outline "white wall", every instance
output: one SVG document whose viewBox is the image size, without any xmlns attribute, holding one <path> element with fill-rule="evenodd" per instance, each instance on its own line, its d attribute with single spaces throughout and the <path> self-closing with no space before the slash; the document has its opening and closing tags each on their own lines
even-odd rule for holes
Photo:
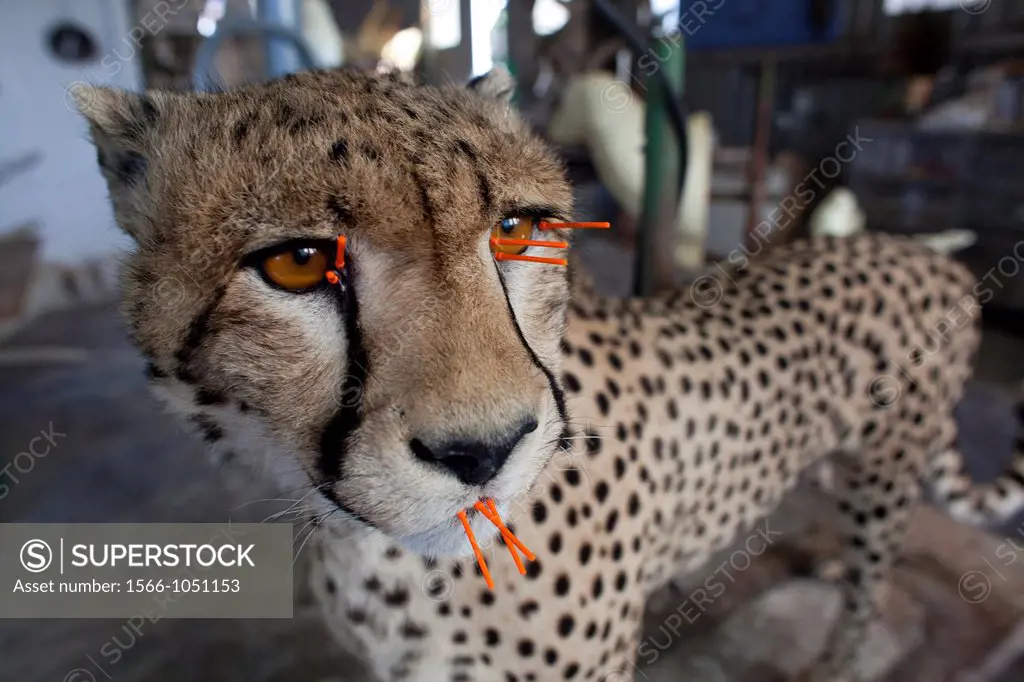
<svg viewBox="0 0 1024 682">
<path fill-rule="evenodd" d="M 44 259 L 71 263 L 116 252 L 129 243 L 115 226 L 106 197 L 106 189 L 96 165 L 95 151 L 87 140 L 85 122 L 71 110 L 66 91 L 73 83 L 84 82 L 136 89 L 140 83 L 139 50 L 130 37 L 141 33 L 130 25 L 126 0 L 4 0 L 0 30 L 0 164 L 33 153 L 41 154 L 41 163 L 0 187 L 0 233 L 28 220 L 38 223 L 43 240 Z M 56 22 L 69 19 L 90 28 L 100 45 L 98 61 L 83 66 L 66 64 L 50 56 L 46 37 L 49 30 Z"/>
</svg>

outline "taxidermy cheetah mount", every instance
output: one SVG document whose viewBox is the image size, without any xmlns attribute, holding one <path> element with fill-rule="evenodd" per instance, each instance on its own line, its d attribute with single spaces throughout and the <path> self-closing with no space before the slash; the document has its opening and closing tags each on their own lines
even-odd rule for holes
<svg viewBox="0 0 1024 682">
<path fill-rule="evenodd" d="M 973 486 L 963 474 L 952 411 L 964 388 L 979 338 L 975 282 L 964 268 L 912 241 L 875 235 L 792 244 L 694 291 L 643 300 L 605 300 L 570 285 L 566 267 L 496 259 L 488 239 L 496 228 L 571 218 L 571 190 L 558 159 L 512 112 L 508 74 L 493 72 L 463 88 L 418 86 L 392 74 L 316 71 L 223 93 L 131 93 L 95 88 L 78 92 L 119 224 L 137 243 L 123 273 L 123 309 L 133 340 L 149 361 L 152 385 L 218 452 L 270 466 L 282 490 L 299 491 L 316 521 L 314 580 L 329 624 L 380 680 L 627 680 L 634 676 L 645 598 L 668 579 L 696 568 L 773 508 L 811 466 L 827 457 L 836 467 L 834 490 L 845 546 L 845 613 L 812 677 L 823 682 L 859 679 L 853 662 L 877 609 L 878 594 L 923 487 L 958 518 L 978 523 L 1002 519 L 1021 506 L 1024 459 L 990 487 Z M 492 498 L 519 538 L 539 556 L 521 579 L 488 520 L 472 513 L 473 530 L 487 547 L 497 589 L 486 589 L 456 515 L 481 498 Z M 347 237 L 344 287 L 326 281 L 339 233 Z"/>
</svg>

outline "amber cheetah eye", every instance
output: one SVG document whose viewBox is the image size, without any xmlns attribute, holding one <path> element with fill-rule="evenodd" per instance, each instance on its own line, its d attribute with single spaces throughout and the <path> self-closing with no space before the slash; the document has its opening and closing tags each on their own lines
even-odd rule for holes
<svg viewBox="0 0 1024 682">
<path fill-rule="evenodd" d="M 518 242 L 529 241 L 533 237 L 537 219 L 527 216 L 511 216 L 504 218 L 496 223 L 492 231 L 491 247 L 493 252 L 515 255 L 523 253 L 529 245 Z"/>
<path fill-rule="evenodd" d="M 302 245 L 275 251 L 260 260 L 259 267 L 266 278 L 278 286 L 291 291 L 302 291 L 316 286 L 323 281 L 330 266 L 330 256 L 324 248 L 310 245 Z"/>
</svg>

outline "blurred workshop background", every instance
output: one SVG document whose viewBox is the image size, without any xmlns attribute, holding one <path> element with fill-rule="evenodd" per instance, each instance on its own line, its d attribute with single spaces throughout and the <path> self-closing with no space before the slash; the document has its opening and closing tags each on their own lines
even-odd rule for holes
<svg viewBox="0 0 1024 682">
<path fill-rule="evenodd" d="M 575 186 L 580 219 L 611 220 L 614 231 L 584 235 L 580 250 L 600 289 L 618 295 L 656 292 L 811 234 L 852 235 L 867 229 L 912 234 L 970 264 L 991 295 L 985 303 L 983 353 L 960 413 L 962 441 L 979 480 L 998 472 L 1012 451 L 1016 430 L 1014 411 L 1024 375 L 1024 133 L 1024 0 L 4 0 L 0 32 L 0 522 L 263 520 L 281 508 L 271 491 L 224 481 L 206 465 L 197 445 L 146 394 L 141 360 L 128 344 L 116 310 L 118 262 L 129 243 L 115 227 L 83 121 L 72 111 L 70 94 L 82 83 L 179 90 L 239 85 L 310 68 L 398 68 L 431 83 L 462 82 L 499 64 L 517 76 L 516 108 L 561 152 Z M 137 628 L 116 621 L 0 621 L 0 681 L 279 682 L 365 679 L 328 639 L 298 579 L 294 621 L 162 621 Z M 960 527 L 927 509 L 916 519 L 907 557 L 898 570 L 881 639 L 892 654 L 877 661 L 877 680 L 1006 682 L 1024 677 L 1024 522 L 1001 529 L 1011 538 Z M 670 648 L 642 668 L 650 680 L 708 682 L 779 680 L 814 655 L 838 598 L 818 577 L 837 551 L 819 527 L 828 514 L 807 490 L 779 513 L 779 524 L 807 540 L 776 546 Z M 703 576 L 690 576 L 651 601 L 652 638 L 667 611 Z M 23 454 L 40 431 L 56 434 L 47 455 Z M 982 576 L 991 591 L 980 604 L 961 579 Z"/>
</svg>

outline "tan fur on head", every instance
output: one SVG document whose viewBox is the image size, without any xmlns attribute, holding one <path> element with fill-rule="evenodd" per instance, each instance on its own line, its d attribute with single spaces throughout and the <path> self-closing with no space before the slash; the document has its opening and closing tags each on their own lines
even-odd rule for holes
<svg viewBox="0 0 1024 682">
<path fill-rule="evenodd" d="M 525 491 L 553 453 L 563 429 L 558 377 L 558 351 L 568 294 L 565 269 L 547 265 L 495 262 L 487 244 L 491 227 L 503 216 L 528 207 L 568 218 L 572 196 L 559 162 L 510 110 L 502 97 L 510 87 L 501 74 L 466 89 L 413 86 L 391 75 L 316 71 L 220 94 L 134 94 L 102 89 L 80 90 L 76 98 L 90 125 L 120 226 L 138 242 L 123 275 L 125 313 L 137 345 L 152 360 L 156 385 L 218 445 L 250 449 L 253 439 L 324 492 L 323 509 L 344 509 L 330 518 L 357 518 L 422 551 L 441 554 L 467 550 L 455 514 L 482 496 L 494 496 L 503 508 Z M 346 234 L 354 299 L 325 288 L 301 295 L 271 287 L 245 258 L 260 249 L 293 239 L 329 239 Z M 492 480 L 471 486 L 411 453 L 411 440 L 492 442 L 529 417 L 538 421 Z"/>
</svg>

